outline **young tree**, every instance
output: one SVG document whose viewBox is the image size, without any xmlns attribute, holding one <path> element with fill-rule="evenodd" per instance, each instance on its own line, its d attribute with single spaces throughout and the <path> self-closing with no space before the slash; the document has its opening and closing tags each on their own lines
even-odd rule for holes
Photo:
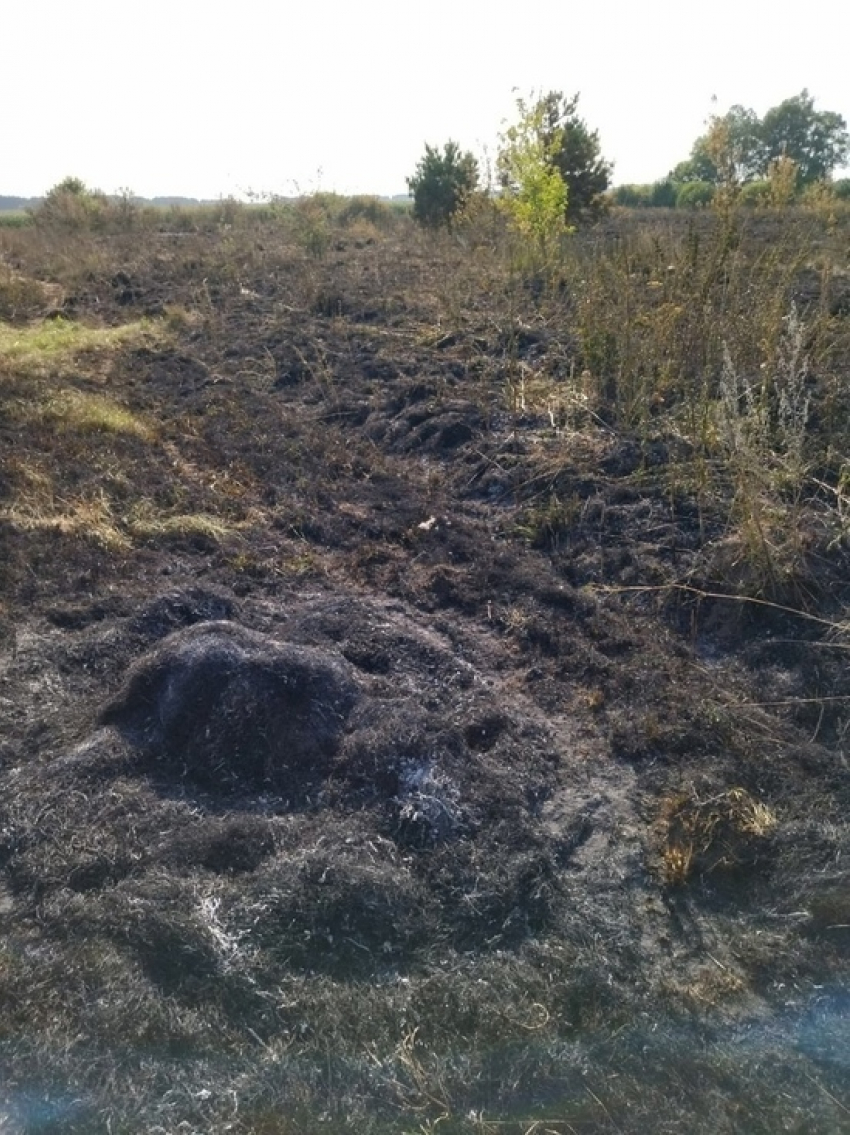
<svg viewBox="0 0 850 1135">
<path fill-rule="evenodd" d="M 414 175 L 407 179 L 408 188 L 414 200 L 413 213 L 416 220 L 428 227 L 451 226 L 453 220 L 460 213 L 478 184 L 478 164 L 471 152 L 461 152 L 459 145 L 452 140 L 445 144 L 442 155 L 438 148 L 426 144 L 425 154 L 418 164 Z"/>
<path fill-rule="evenodd" d="M 507 128 L 502 137 L 498 160 L 499 179 L 505 192 L 501 200 L 517 229 L 534 240 L 542 254 L 546 253 L 551 242 L 564 232 L 568 203 L 568 190 L 556 162 L 561 139 L 545 131 L 545 109 L 541 100 L 529 105 L 523 98 L 517 98 L 518 121 Z"/>
<path fill-rule="evenodd" d="M 598 132 L 590 130 L 578 113 L 579 94 L 567 98 L 560 92 L 552 91 L 529 102 L 521 98 L 517 100 L 520 122 L 506 131 L 498 161 L 500 179 L 505 186 L 510 186 L 510 176 L 506 176 L 506 160 L 515 160 L 512 154 L 515 142 L 512 132 L 519 131 L 528 135 L 522 144 L 532 158 L 532 137 L 539 150 L 540 159 L 550 170 L 557 171 L 566 189 L 564 204 L 565 220 L 576 223 L 595 220 L 606 208 L 605 194 L 610 185 L 613 165 L 601 156 Z"/>
</svg>

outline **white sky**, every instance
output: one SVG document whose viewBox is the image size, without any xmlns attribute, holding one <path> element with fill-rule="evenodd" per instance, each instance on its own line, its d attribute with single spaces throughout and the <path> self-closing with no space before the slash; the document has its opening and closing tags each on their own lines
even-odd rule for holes
<svg viewBox="0 0 850 1135">
<path fill-rule="evenodd" d="M 740 102 L 760 113 L 807 86 L 820 109 L 837 111 L 850 121 L 849 0 L 701 0 L 528 0 L 521 4 L 478 0 L 346 0 L 141 0 L 135 5 L 108 0 L 4 0 L 0 28 L 4 48 L 0 74 L 0 194 L 38 195 L 69 174 L 109 193 L 123 187 L 145 196 L 172 194 L 209 197 L 252 191 L 290 194 L 319 188 L 344 192 L 403 193 L 427 142 L 440 146 L 451 137 L 480 155 L 495 148 L 500 128 L 513 111 L 513 90 L 581 92 L 580 112 L 599 134 L 604 155 L 615 162 L 614 183 L 653 181 L 687 156 L 708 115 Z"/>
</svg>

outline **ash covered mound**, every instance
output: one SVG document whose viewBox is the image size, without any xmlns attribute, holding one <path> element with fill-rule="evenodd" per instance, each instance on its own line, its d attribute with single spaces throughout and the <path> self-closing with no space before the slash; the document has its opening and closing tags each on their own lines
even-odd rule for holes
<svg viewBox="0 0 850 1135">
<path fill-rule="evenodd" d="M 123 690 L 103 711 L 102 723 L 115 725 L 141 753 L 145 766 L 176 774 L 212 791 L 251 790 L 297 791 L 316 779 L 337 749 L 345 722 L 358 697 L 347 663 L 309 647 L 282 644 L 230 622 L 217 621 L 183 629 L 167 637 L 133 667 Z"/>
</svg>

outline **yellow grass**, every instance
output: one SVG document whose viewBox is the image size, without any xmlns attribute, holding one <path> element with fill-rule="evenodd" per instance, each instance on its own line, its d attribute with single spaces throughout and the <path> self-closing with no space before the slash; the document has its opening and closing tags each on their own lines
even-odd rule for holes
<svg viewBox="0 0 850 1135">
<path fill-rule="evenodd" d="M 63 319 L 54 319 L 22 327 L 0 323 L 0 370 L 8 368 L 20 375 L 40 375 L 72 360 L 82 352 L 101 352 L 131 343 L 155 341 L 163 337 L 166 328 L 149 320 L 140 320 L 114 327 L 94 327 Z"/>
<path fill-rule="evenodd" d="M 154 430 L 138 416 L 105 395 L 67 389 L 63 389 L 34 407 L 35 416 L 45 421 L 54 423 L 61 429 L 131 435 L 146 441 L 154 437 Z"/>
<path fill-rule="evenodd" d="M 108 499 L 102 494 L 94 497 L 66 500 L 46 500 L 30 499 L 17 502 L 7 509 L 0 511 L 0 518 L 10 523 L 19 529 L 29 531 L 53 532 L 58 535 L 85 538 L 113 552 L 127 551 L 131 546 L 131 541 L 117 524 Z"/>
<path fill-rule="evenodd" d="M 736 847 L 752 839 L 764 839 L 776 826 L 779 820 L 773 810 L 740 787 L 734 787 L 702 801 L 694 793 L 681 793 L 665 800 L 661 809 L 663 833 L 661 853 L 662 873 L 668 885 L 681 885 L 687 881 L 700 862 L 707 870 L 732 866 L 736 859 Z"/>
<path fill-rule="evenodd" d="M 128 520 L 128 528 L 135 537 L 144 539 L 161 538 L 202 537 L 217 544 L 237 531 L 237 527 L 210 513 L 193 513 L 166 515 L 144 514 Z"/>
</svg>

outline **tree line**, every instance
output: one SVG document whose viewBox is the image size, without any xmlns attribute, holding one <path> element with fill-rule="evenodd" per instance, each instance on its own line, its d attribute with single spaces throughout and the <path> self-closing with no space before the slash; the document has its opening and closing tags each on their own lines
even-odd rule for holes
<svg viewBox="0 0 850 1135">
<path fill-rule="evenodd" d="M 624 185 L 611 190 L 613 164 L 603 156 L 598 131 L 592 130 L 578 112 L 579 96 L 554 91 L 529 99 L 517 99 L 517 119 L 502 132 L 496 163 L 496 184 L 482 189 L 479 162 L 452 140 L 441 148 L 428 145 L 408 183 L 415 218 L 427 227 L 450 226 L 477 193 L 493 191 L 519 225 L 540 234 L 558 220 L 562 228 L 596 220 L 610 203 L 628 206 L 691 207 L 709 204 L 719 191 L 738 194 L 744 203 L 784 205 L 815 187 L 825 187 L 836 196 L 850 199 L 850 178 L 832 181 L 833 173 L 850 159 L 850 136 L 845 119 L 836 112 L 819 110 L 807 89 L 758 116 L 753 110 L 735 104 L 726 114 L 711 116 L 705 133 L 696 140 L 689 156 L 664 177 L 649 185 Z"/>
</svg>

